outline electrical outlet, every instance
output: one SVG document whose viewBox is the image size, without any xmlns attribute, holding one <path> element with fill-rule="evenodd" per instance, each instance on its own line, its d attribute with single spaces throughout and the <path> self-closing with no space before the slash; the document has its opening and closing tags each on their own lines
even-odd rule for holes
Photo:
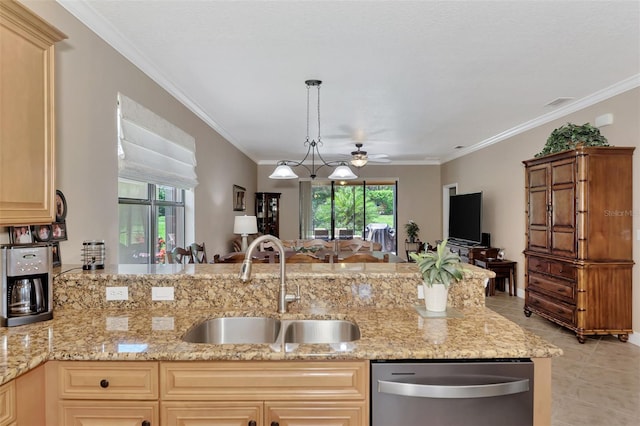
<svg viewBox="0 0 640 426">
<path fill-rule="evenodd" d="M 417 286 L 418 294 L 418 299 L 424 299 L 424 288 L 422 284 L 420 284 Z"/>
<path fill-rule="evenodd" d="M 169 330 L 174 330 L 174 317 L 152 317 L 152 330 L 160 331 Z"/>
<path fill-rule="evenodd" d="M 128 331 L 128 317 L 106 317 L 106 330 L 111 331 Z"/>
<path fill-rule="evenodd" d="M 174 301 L 174 287 L 152 287 L 152 301 Z"/>
<path fill-rule="evenodd" d="M 106 287 L 106 300 L 109 301 L 124 300 L 128 300 L 128 287 Z"/>
</svg>

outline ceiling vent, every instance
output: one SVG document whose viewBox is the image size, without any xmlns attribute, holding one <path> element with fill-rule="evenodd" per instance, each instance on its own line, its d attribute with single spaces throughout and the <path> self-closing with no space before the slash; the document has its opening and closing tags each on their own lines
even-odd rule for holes
<svg viewBox="0 0 640 426">
<path fill-rule="evenodd" d="M 559 97 L 544 105 L 554 107 L 561 105 L 574 99 L 574 97 Z"/>
</svg>

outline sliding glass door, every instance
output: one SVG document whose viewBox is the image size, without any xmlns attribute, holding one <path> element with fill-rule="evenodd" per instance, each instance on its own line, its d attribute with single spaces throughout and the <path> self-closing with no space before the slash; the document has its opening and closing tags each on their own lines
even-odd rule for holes
<svg viewBox="0 0 640 426">
<path fill-rule="evenodd" d="M 396 226 L 396 190 L 397 186 L 395 181 L 358 181 L 342 182 L 315 180 L 313 181 L 300 181 L 300 238 L 343 239 L 359 238 L 380 242 L 384 251 L 396 252 L 395 230 Z"/>
</svg>

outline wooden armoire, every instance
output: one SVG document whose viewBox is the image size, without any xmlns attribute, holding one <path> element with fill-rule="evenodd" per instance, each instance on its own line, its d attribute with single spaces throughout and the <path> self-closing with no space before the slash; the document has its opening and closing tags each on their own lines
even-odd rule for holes
<svg viewBox="0 0 640 426">
<path fill-rule="evenodd" d="M 526 280 L 524 313 L 528 316 L 533 312 L 575 332 L 579 342 L 584 343 L 588 335 L 614 334 L 623 342 L 628 341 L 628 333 L 632 332 L 632 233 L 632 163 L 633 147 L 580 147 L 572 150 L 524 161 L 526 169 L 526 231 L 525 270 Z"/>
</svg>

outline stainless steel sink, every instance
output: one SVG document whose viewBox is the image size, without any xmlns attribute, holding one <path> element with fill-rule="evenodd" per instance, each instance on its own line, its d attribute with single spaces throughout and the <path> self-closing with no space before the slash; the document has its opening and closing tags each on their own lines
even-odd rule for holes
<svg viewBox="0 0 640 426">
<path fill-rule="evenodd" d="M 344 320 L 298 320 L 289 322 L 284 332 L 284 343 L 307 343 L 314 344 L 350 342 L 360 339 L 360 329 L 355 323 Z"/>
<path fill-rule="evenodd" d="M 228 344 L 249 344 L 272 343 L 277 342 L 281 327 L 281 322 L 277 319 L 262 317 L 222 317 L 207 320 L 193 327 L 184 335 L 183 340 L 192 343 Z"/>
<path fill-rule="evenodd" d="M 324 344 L 350 342 L 360 339 L 360 329 L 355 323 L 344 320 L 281 320 L 265 317 L 221 317 L 207 320 L 194 326 L 183 336 L 182 340 L 191 343 L 226 344 L 300 343 L 313 344 Z"/>
</svg>

